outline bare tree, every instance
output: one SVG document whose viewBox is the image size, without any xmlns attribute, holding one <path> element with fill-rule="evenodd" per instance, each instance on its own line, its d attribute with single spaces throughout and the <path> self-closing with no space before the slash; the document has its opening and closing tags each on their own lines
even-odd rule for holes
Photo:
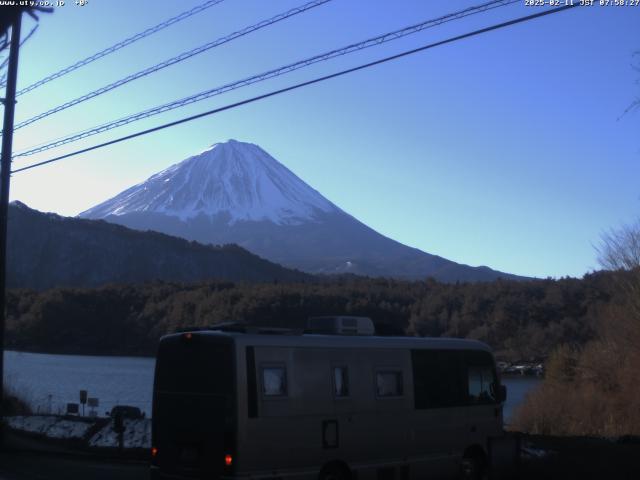
<svg viewBox="0 0 640 480">
<path fill-rule="evenodd" d="M 598 253 L 598 261 L 603 268 L 607 270 L 633 270 L 640 267 L 640 217 L 634 222 L 617 229 L 612 229 L 604 233 L 601 237 L 601 244 L 596 249 Z"/>
<path fill-rule="evenodd" d="M 640 97 L 637 97 L 625 110 L 621 116 L 621 117 L 630 112 L 639 108 L 640 108 Z M 632 64 L 632 68 L 638 72 L 640 72 L 640 50 L 633 53 L 633 57 L 637 62 L 636 64 Z M 636 79 L 636 84 L 640 85 L 640 78 Z"/>
<path fill-rule="evenodd" d="M 600 247 L 597 247 L 599 264 L 605 269 L 619 272 L 612 278 L 621 295 L 618 300 L 607 309 L 603 314 L 600 332 L 603 344 L 608 343 L 614 346 L 619 355 L 628 356 L 634 369 L 640 367 L 640 217 L 635 222 L 602 234 Z"/>
</svg>

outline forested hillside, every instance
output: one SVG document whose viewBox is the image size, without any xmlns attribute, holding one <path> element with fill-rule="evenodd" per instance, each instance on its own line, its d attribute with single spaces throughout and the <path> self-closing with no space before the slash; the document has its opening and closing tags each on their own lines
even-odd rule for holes
<svg viewBox="0 0 640 480">
<path fill-rule="evenodd" d="M 304 281 L 312 278 L 310 275 L 272 263 L 236 245 L 213 246 L 200 244 L 154 232 L 139 232 L 105 222 L 66 217 L 37 211 L 15 201 L 9 209 L 7 280 L 9 287 L 43 289 L 58 287 L 96 287 L 112 283 L 138 283 L 156 280 L 186 282 L 213 280 L 252 281 Z"/>
<path fill-rule="evenodd" d="M 133 286 L 114 285 L 93 289 L 54 289 L 46 291 L 14 290 L 9 293 L 8 304 L 7 348 L 33 351 L 92 354 L 153 355 L 160 335 L 188 326 L 203 326 L 230 320 L 262 325 L 301 327 L 308 316 L 333 314 L 366 315 L 373 319 L 380 334 L 397 334 L 466 337 L 480 339 L 490 344 L 503 359 L 543 358 L 559 344 L 582 344 L 593 337 L 599 314 L 604 307 L 617 301 L 619 294 L 611 277 L 625 273 L 599 272 L 577 279 L 522 281 L 498 281 L 490 283 L 446 284 L 433 281 L 413 282 L 379 279 L 345 278 L 313 283 L 271 283 L 255 284 L 215 282 L 188 285 L 169 283 L 156 283 Z"/>
</svg>

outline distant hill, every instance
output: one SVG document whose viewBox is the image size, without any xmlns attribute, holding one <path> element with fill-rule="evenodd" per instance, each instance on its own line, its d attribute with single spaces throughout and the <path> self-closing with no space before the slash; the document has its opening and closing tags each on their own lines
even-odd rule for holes
<svg viewBox="0 0 640 480">
<path fill-rule="evenodd" d="M 129 188 L 112 198 L 80 214 L 84 218 L 100 219 L 140 230 L 153 230 L 208 244 L 237 244 L 265 258 L 282 265 L 315 274 L 350 274 L 420 280 L 431 277 L 444 282 L 469 281 L 492 281 L 498 279 L 524 279 L 514 275 L 497 271 L 485 266 L 464 265 L 405 245 L 382 235 L 339 208 L 257 145 L 229 140 L 172 166 Z"/>
<path fill-rule="evenodd" d="M 303 281 L 313 279 L 310 275 L 269 262 L 235 245 L 216 246 L 204 245 L 159 233 L 137 231 L 102 221 L 63 217 L 55 214 L 38 212 L 19 202 L 13 202 L 9 208 L 7 283 L 9 288 L 24 288 L 45 289 L 55 287 L 92 287 L 112 283 L 137 283 L 157 280 L 181 282 L 193 282 L 213 279 L 256 282 L 279 281 Z"/>
</svg>

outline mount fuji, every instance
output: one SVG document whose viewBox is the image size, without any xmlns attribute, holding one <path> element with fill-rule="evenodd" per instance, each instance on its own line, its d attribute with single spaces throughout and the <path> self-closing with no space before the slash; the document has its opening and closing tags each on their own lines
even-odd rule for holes
<svg viewBox="0 0 640 480">
<path fill-rule="evenodd" d="M 442 281 L 489 281 L 498 278 L 520 278 L 484 267 L 473 267 L 461 264 L 409 247 L 380 234 L 337 207 L 257 145 L 230 140 L 223 143 L 217 143 L 208 149 L 152 176 L 147 180 L 80 214 L 83 218 L 104 220 L 138 230 L 152 230 L 207 244 L 237 244 L 269 260 L 312 273 L 338 274 L 345 273 L 413 279 L 432 277 Z"/>
</svg>

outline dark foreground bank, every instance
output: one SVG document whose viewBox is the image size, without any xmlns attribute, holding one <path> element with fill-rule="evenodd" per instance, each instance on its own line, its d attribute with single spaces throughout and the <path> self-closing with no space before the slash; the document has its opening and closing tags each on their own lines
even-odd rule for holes
<svg viewBox="0 0 640 480">
<path fill-rule="evenodd" d="M 520 475 L 520 480 L 580 480 L 587 479 L 618 480 L 636 480 L 640 478 L 640 437 L 613 439 L 574 437 L 523 436 Z"/>
<path fill-rule="evenodd" d="M 612 440 L 575 437 L 548 437 L 523 435 L 519 480 L 582 480 L 586 479 L 621 480 L 637 480 L 640 476 L 640 437 Z M 116 451 L 100 454 L 84 452 L 74 452 L 66 448 L 55 449 L 51 443 L 41 445 L 31 436 L 27 442 L 19 441 L 0 453 L 0 480 L 38 479 L 43 480 L 107 479 L 122 480 L 148 480 L 148 464 L 140 458 L 118 458 Z M 42 446 L 45 450 L 36 450 Z"/>
</svg>

